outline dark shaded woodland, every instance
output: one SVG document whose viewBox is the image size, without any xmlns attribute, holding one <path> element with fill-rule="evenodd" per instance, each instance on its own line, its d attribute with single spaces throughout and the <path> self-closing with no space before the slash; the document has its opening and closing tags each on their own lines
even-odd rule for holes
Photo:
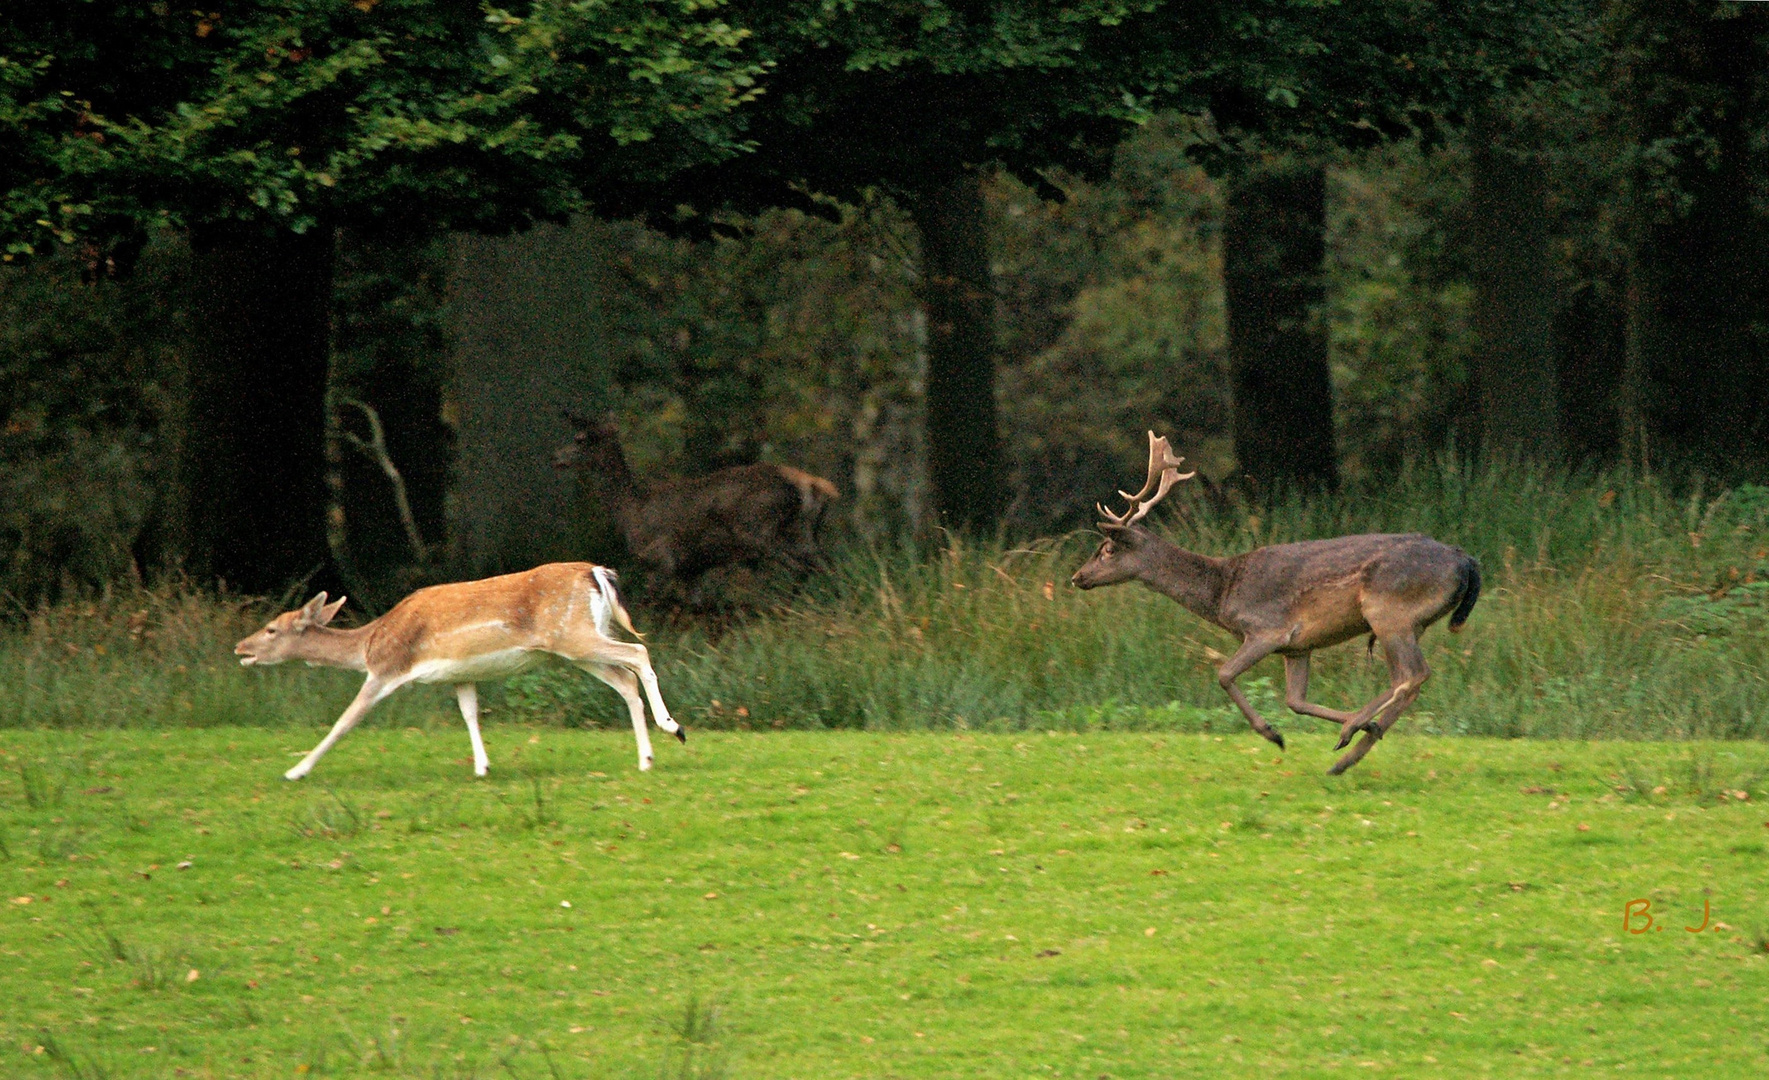
<svg viewBox="0 0 1769 1080">
<path fill-rule="evenodd" d="M 351 203 L 310 173 L 289 204 L 317 208 L 297 225 L 241 227 L 223 179 L 167 181 L 175 216 L 121 209 L 112 225 L 33 234 L 30 165 L 9 171 L 8 252 L 0 278 L 0 585 L 16 610 L 69 591 L 170 571 L 265 594 L 305 578 L 383 603 L 420 581 L 484 574 L 564 557 L 630 559 L 607 506 L 548 462 L 569 433 L 559 409 L 614 415 L 639 475 L 686 477 L 756 461 L 791 464 L 837 483 L 836 534 L 869 541 L 959 528 L 1029 537 L 1085 526 L 1151 427 L 1169 435 L 1223 498 L 1378 485 L 1406 463 L 1447 451 L 1569 466 L 1619 463 L 1682 480 L 1769 474 L 1769 13 L 1750 5 L 1622 3 L 1507 7 L 1508 29 L 1341 26 L 1313 27 L 1323 41 L 1356 31 L 1378 51 L 1431 40 L 1442 49 L 1501 30 L 1534 44 L 1505 71 L 1432 68 L 1346 128 L 1308 95 L 1367 77 L 1362 67 L 1293 71 L 1298 104 L 1207 86 L 1136 114 L 1097 102 L 1091 81 L 1189 69 L 1190 48 L 1151 31 L 1141 53 L 1101 30 L 1081 43 L 1094 66 L 1081 73 L 1004 77 L 972 34 L 918 43 L 972 73 L 952 86 L 893 75 L 958 127 L 897 142 L 885 87 L 803 64 L 793 5 L 745 7 L 779 72 L 776 97 L 722 102 L 621 169 L 591 175 L 577 158 L 515 176 L 501 160 L 473 166 L 480 196 L 522 187 L 535 198 L 515 215 L 390 187 Z M 789 98 L 855 121 L 873 144 L 830 142 L 772 103 Z M 12 142 L 37 147 L 62 122 L 10 90 Z M 1042 93 L 1070 103 L 1073 128 L 1039 134 L 1029 103 Z M 15 22 L 0 50 L 19 57 L 68 28 Z M 740 127 L 759 149 L 736 158 L 719 149 Z M 295 124 L 310 106 L 291 96 L 269 124 Z M 706 63 L 743 86 L 747 70 L 709 52 Z"/>
</svg>

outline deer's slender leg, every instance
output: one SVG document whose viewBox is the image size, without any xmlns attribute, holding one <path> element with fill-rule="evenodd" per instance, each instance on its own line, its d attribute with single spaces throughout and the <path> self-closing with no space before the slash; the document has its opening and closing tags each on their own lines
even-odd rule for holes
<svg viewBox="0 0 1769 1080">
<path fill-rule="evenodd" d="M 320 743 L 293 767 L 285 772 L 284 777 L 288 780 L 299 780 L 311 771 L 319 759 L 325 755 L 337 741 L 350 731 L 372 707 L 397 687 L 397 683 L 387 684 L 370 674 L 353 700 Z"/>
<path fill-rule="evenodd" d="M 463 683 L 456 686 L 457 701 L 468 730 L 473 753 L 475 775 L 484 777 L 487 773 L 489 762 L 483 743 L 478 720 L 478 702 L 475 683 Z"/>
<path fill-rule="evenodd" d="M 1305 700 L 1309 681 L 1310 654 L 1285 656 L 1286 692 L 1286 707 L 1299 714 L 1313 716 L 1333 722 L 1346 723 L 1359 714 L 1350 711 L 1334 709 L 1310 703 Z"/>
<path fill-rule="evenodd" d="M 600 649 L 601 657 L 628 669 L 637 677 L 649 701 L 656 724 L 664 732 L 676 735 L 679 740 L 685 743 L 685 731 L 671 716 L 661 696 L 661 691 L 645 645 L 636 643 L 604 641 Z"/>
<path fill-rule="evenodd" d="M 654 670 L 651 665 L 647 648 L 642 644 L 611 640 L 595 635 L 561 644 L 557 652 L 579 666 L 596 673 L 589 665 L 613 666 L 626 670 L 636 677 L 650 703 L 653 716 L 659 728 L 685 742 L 685 731 L 671 716 L 663 701 Z"/>
<path fill-rule="evenodd" d="M 579 666 L 616 690 L 627 704 L 637 743 L 640 771 L 650 770 L 653 762 L 653 750 L 649 740 L 643 702 L 638 692 L 638 681 L 636 676 L 624 666 L 608 663 L 580 662 Z"/>
<path fill-rule="evenodd" d="M 1333 775 L 1338 775 L 1357 764 L 1397 721 L 1401 713 L 1415 701 L 1430 673 L 1417 640 L 1417 628 L 1408 627 L 1406 631 L 1381 638 L 1391 673 L 1391 692 L 1380 699 L 1376 720 L 1364 724 L 1362 738 L 1328 771 Z M 1349 740 L 1349 736 L 1342 736 L 1341 747 Z"/>
<path fill-rule="evenodd" d="M 1235 680 L 1259 661 L 1282 647 L 1289 638 L 1283 637 L 1248 637 L 1237 652 L 1218 669 L 1218 682 L 1246 718 L 1256 732 L 1282 749 L 1285 745 L 1283 736 L 1269 725 L 1253 708 Z"/>
</svg>

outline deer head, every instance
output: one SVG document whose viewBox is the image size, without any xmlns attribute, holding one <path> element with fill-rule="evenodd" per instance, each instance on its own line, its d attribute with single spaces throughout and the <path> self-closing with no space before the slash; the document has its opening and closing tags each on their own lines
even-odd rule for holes
<svg viewBox="0 0 1769 1080">
<path fill-rule="evenodd" d="M 301 608 L 278 615 L 259 631 L 236 644 L 234 653 L 242 657 L 241 664 L 245 666 L 277 664 L 289 659 L 304 659 L 302 645 L 304 635 L 313 628 L 327 626 L 344 605 L 347 597 L 328 603 L 327 594 L 322 591 Z"/>
<path fill-rule="evenodd" d="M 1149 471 L 1142 489 L 1136 494 L 1118 492 L 1130 505 L 1122 514 L 1114 514 L 1099 503 L 1095 505 L 1103 519 L 1097 525 L 1105 537 L 1094 554 L 1071 578 L 1071 583 L 1080 589 L 1090 589 L 1139 578 L 1148 570 L 1145 557 L 1155 537 L 1137 523 L 1166 496 L 1177 482 L 1195 476 L 1196 472 L 1179 473 L 1184 458 L 1173 455 L 1167 439 L 1149 431 Z"/>
</svg>

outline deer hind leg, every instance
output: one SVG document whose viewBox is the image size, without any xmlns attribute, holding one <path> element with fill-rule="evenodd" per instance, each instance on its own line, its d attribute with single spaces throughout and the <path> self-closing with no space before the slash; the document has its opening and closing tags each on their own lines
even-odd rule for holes
<svg viewBox="0 0 1769 1080">
<path fill-rule="evenodd" d="M 346 734 L 352 729 L 373 706 L 397 688 L 397 683 L 391 684 L 385 683 L 371 675 L 366 680 L 356 696 L 320 743 L 293 767 L 284 773 L 284 778 L 291 781 L 301 779 L 310 772 L 318 761 Z"/>
<path fill-rule="evenodd" d="M 478 721 L 478 702 L 475 684 L 465 683 L 456 685 L 457 701 L 468 730 L 473 753 L 475 775 L 483 777 L 487 774 L 489 762 L 484 746 Z"/>
<path fill-rule="evenodd" d="M 1218 682 L 1258 734 L 1283 749 L 1285 744 L 1282 734 L 1270 726 L 1254 709 L 1236 683 L 1239 676 L 1284 645 L 1289 637 L 1249 637 L 1238 651 L 1218 669 Z"/>
<path fill-rule="evenodd" d="M 1418 628 L 1408 627 L 1404 632 L 1380 636 L 1391 672 L 1391 690 L 1366 709 L 1376 717 L 1362 724 L 1363 736 L 1328 772 L 1336 776 L 1357 764 L 1397 721 L 1401 713 L 1416 700 L 1430 673 L 1417 639 Z M 1349 735 L 1343 734 L 1339 748 L 1349 741 Z"/>
<path fill-rule="evenodd" d="M 581 662 L 577 665 L 616 690 L 627 704 L 637 743 L 639 767 L 641 771 L 650 770 L 653 762 L 653 751 L 648 735 L 644 704 L 638 692 L 638 678 L 625 667 L 607 663 Z"/>
<path fill-rule="evenodd" d="M 638 679 L 643 688 L 657 726 L 666 733 L 673 734 L 682 742 L 686 741 L 685 730 L 671 716 L 663 700 L 655 672 L 651 664 L 646 646 L 638 643 L 608 641 L 600 649 L 599 661 L 618 665 L 632 672 Z"/>
<path fill-rule="evenodd" d="M 658 727 L 686 743 L 685 731 L 671 716 L 662 698 L 655 673 L 650 663 L 647 648 L 642 644 L 618 641 L 593 634 L 563 644 L 553 651 L 601 678 L 599 667 L 619 668 L 631 674 L 643 688 Z"/>
</svg>

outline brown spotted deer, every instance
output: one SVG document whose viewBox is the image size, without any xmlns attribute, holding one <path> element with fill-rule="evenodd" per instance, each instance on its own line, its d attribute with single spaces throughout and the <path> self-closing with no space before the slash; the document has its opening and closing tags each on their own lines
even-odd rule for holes
<svg viewBox="0 0 1769 1080">
<path fill-rule="evenodd" d="M 667 713 L 645 646 L 611 637 L 610 622 L 637 636 L 616 590 L 614 571 L 587 563 L 554 563 L 511 575 L 425 588 L 412 593 L 379 618 L 354 630 L 329 627 L 346 598 L 330 602 L 323 591 L 298 610 L 283 613 L 234 647 L 244 666 L 269 665 L 291 660 L 364 672 L 367 678 L 355 698 L 321 742 L 284 776 L 299 780 L 380 701 L 407 683 L 452 683 L 471 741 L 476 775 L 486 775 L 488 763 L 478 723 L 477 681 L 515 674 L 549 655 L 560 657 L 613 687 L 627 703 L 638 745 L 639 769 L 650 769 L 653 757 L 640 690 L 641 684 L 659 728 L 685 742 L 685 732 Z"/>
<path fill-rule="evenodd" d="M 757 565 L 774 562 L 799 575 L 823 564 L 817 534 L 828 504 L 840 496 L 836 486 L 826 479 L 784 465 L 758 464 L 728 467 L 700 477 L 675 480 L 647 492 L 638 485 L 629 468 L 614 426 L 594 423 L 567 412 L 566 417 L 577 428 L 572 442 L 555 453 L 555 468 L 577 471 L 611 512 L 633 556 L 677 582 L 686 584 L 714 567 L 736 564 Z"/>
<path fill-rule="evenodd" d="M 1415 700 L 1430 673 L 1417 640 L 1425 629 L 1448 613 L 1450 631 L 1459 631 L 1479 597 L 1481 582 L 1477 562 L 1463 551 L 1419 534 L 1369 534 L 1269 546 L 1223 559 L 1197 554 L 1173 544 L 1138 524 L 1177 482 L 1196 474 L 1178 472 L 1183 460 L 1150 431 L 1150 464 L 1143 489 L 1134 495 L 1120 491 L 1130 506 L 1120 515 L 1098 506 L 1104 539 L 1093 556 L 1072 576 L 1072 584 L 1085 590 L 1135 579 L 1241 639 L 1241 647 L 1218 668 L 1218 681 L 1257 733 L 1283 748 L 1284 738 L 1255 711 L 1235 680 L 1262 659 L 1274 653 L 1285 658 L 1286 705 L 1295 712 L 1342 724 L 1337 751 L 1361 731 L 1364 737 L 1329 770 L 1338 775 L 1358 763 Z M 1332 709 L 1307 702 L 1310 652 L 1365 634 L 1382 643 L 1390 672 L 1391 686 L 1355 713 Z"/>
</svg>

